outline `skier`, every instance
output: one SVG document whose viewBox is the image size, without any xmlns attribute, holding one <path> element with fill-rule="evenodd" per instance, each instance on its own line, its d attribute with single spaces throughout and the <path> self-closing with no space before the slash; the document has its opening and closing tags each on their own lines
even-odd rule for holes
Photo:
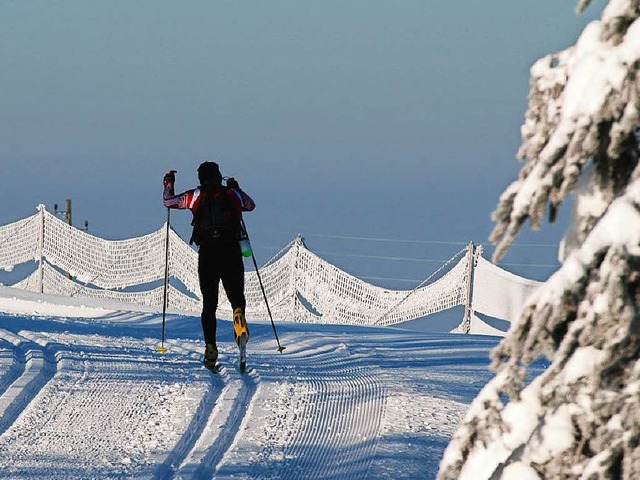
<svg viewBox="0 0 640 480">
<path fill-rule="evenodd" d="M 205 343 L 204 365 L 214 370 L 217 364 L 218 352 L 216 341 L 218 293 L 221 280 L 232 307 L 235 339 L 241 351 L 240 370 L 247 368 L 244 348 L 249 337 L 249 333 L 244 314 L 246 303 L 244 293 L 244 264 L 238 240 L 245 235 L 242 220 L 242 211 L 252 211 L 255 207 L 255 203 L 246 193 L 242 191 L 234 178 L 228 178 L 226 187 L 222 183 L 223 178 L 216 162 L 206 161 L 198 167 L 198 177 L 200 185 L 196 188 L 177 195 L 174 194 L 175 172 L 171 171 L 164 175 L 164 204 L 167 208 L 188 209 L 193 213 L 193 230 L 190 244 L 199 245 L 198 264 L 199 281 L 203 304 L 201 320 Z"/>
</svg>

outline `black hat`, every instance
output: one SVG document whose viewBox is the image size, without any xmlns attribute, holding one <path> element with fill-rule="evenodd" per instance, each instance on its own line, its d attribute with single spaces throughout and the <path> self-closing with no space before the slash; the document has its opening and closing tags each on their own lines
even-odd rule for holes
<svg viewBox="0 0 640 480">
<path fill-rule="evenodd" d="M 205 161 L 199 166 L 198 171 L 198 178 L 201 184 L 208 183 L 216 183 L 221 182 L 222 178 L 219 168 L 218 163 L 210 161 Z"/>
</svg>

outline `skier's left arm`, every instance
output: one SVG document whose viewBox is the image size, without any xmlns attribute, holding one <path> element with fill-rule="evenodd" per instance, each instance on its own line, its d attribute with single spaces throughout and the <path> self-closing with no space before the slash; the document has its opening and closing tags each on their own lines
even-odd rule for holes
<svg viewBox="0 0 640 480">
<path fill-rule="evenodd" d="M 233 189 L 240 202 L 241 206 L 243 212 L 253 211 L 255 209 L 256 205 L 253 199 L 245 192 L 240 188 L 238 183 L 235 178 L 232 177 L 227 180 L 227 186 Z"/>
<path fill-rule="evenodd" d="M 225 194 L 228 200 L 230 208 L 230 212 L 233 220 L 240 222 L 242 222 L 242 214 L 243 210 L 241 201 L 237 194 L 236 190 L 231 188 L 226 190 Z"/>
</svg>

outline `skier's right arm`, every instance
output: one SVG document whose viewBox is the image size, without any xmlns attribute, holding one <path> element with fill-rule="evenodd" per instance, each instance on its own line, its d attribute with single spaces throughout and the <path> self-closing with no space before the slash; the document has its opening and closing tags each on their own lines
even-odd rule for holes
<svg viewBox="0 0 640 480">
<path fill-rule="evenodd" d="M 199 202 L 200 196 L 200 190 L 198 189 L 189 190 L 177 195 L 174 194 L 175 175 L 175 171 L 170 171 L 165 176 L 163 182 L 164 187 L 163 196 L 164 206 L 168 208 L 181 209 L 189 209 L 193 210 Z"/>
</svg>

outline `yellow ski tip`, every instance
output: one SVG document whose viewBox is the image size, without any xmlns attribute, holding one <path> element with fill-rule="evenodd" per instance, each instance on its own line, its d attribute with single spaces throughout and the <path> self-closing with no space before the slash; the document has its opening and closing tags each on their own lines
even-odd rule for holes
<svg viewBox="0 0 640 480">
<path fill-rule="evenodd" d="M 161 354 L 163 354 L 167 353 L 167 348 L 163 346 L 159 346 L 157 349 L 157 352 Z"/>
<path fill-rule="evenodd" d="M 286 348 L 286 347 L 281 346 L 277 349 L 281 354 Z"/>
</svg>

